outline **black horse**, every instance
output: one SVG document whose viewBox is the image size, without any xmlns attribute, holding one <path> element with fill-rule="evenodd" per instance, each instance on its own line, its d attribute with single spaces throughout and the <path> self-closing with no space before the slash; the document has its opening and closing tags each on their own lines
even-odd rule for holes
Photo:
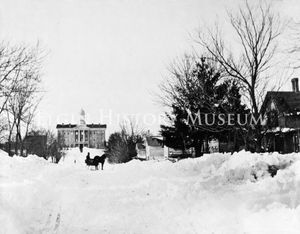
<svg viewBox="0 0 300 234">
<path fill-rule="evenodd" d="M 88 151 L 88 155 L 86 157 L 85 164 L 86 162 L 87 166 L 95 166 L 95 169 L 98 170 L 98 166 L 100 162 L 101 164 L 101 170 L 103 170 L 103 166 L 105 162 L 105 160 L 107 156 L 108 155 L 104 154 L 101 156 L 96 156 L 92 159 L 90 158 L 90 154 Z"/>
</svg>

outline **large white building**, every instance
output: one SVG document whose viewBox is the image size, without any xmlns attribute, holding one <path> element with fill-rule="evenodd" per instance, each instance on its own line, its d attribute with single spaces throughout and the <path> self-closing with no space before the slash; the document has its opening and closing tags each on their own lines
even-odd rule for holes
<svg viewBox="0 0 300 234">
<path fill-rule="evenodd" d="M 85 112 L 81 109 L 80 118 L 80 124 L 57 124 L 58 138 L 64 146 L 69 147 L 78 147 L 81 145 L 85 147 L 94 148 L 105 148 L 105 138 L 106 124 L 86 124 L 85 119 Z"/>
</svg>

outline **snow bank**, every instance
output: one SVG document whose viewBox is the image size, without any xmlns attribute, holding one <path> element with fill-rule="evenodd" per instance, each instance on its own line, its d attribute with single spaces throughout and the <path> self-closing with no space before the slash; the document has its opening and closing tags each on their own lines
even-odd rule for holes
<svg viewBox="0 0 300 234">
<path fill-rule="evenodd" d="M 77 148 L 67 151 L 64 159 L 58 164 L 52 164 L 43 159 L 33 156 L 27 158 L 9 157 L 0 151 L 0 216 L 1 230 L 5 233 L 139 233 L 277 233 L 299 233 L 300 227 L 300 154 L 281 155 L 276 153 L 270 154 L 253 154 L 246 152 L 240 152 L 233 155 L 216 153 L 207 155 L 196 159 L 187 159 L 174 163 L 167 161 L 142 161 L 134 160 L 124 164 L 113 165 L 106 163 L 103 171 L 89 170 L 84 164 L 86 154 L 90 151 L 91 157 L 102 155 L 102 151 L 85 148 L 82 154 Z M 276 175 L 271 176 L 272 169 L 276 168 Z"/>
</svg>

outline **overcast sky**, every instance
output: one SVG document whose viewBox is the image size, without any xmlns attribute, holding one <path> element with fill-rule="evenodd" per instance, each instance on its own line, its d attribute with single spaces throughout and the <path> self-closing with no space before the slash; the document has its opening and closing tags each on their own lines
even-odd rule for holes
<svg viewBox="0 0 300 234">
<path fill-rule="evenodd" d="M 40 106 L 38 123 L 46 127 L 55 128 L 56 123 L 63 123 L 76 122 L 81 108 L 86 111 L 89 122 L 100 123 L 108 123 L 108 133 L 118 129 L 118 115 L 138 115 L 140 119 L 146 119 L 139 124 L 145 129 L 150 129 L 155 133 L 159 128 L 159 121 L 154 121 L 150 115 L 159 116 L 165 110 L 155 100 L 152 93 L 157 93 L 159 84 L 167 73 L 167 67 L 173 59 L 191 49 L 192 42 L 188 34 L 205 23 L 211 23 L 217 19 L 225 19 L 225 9 L 234 7 L 241 0 L 146 0 L 142 1 L 108 0 L 6 0 L 1 0 L 0 7 L 0 38 L 15 43 L 25 42 L 33 46 L 38 40 L 48 54 L 43 64 L 43 84 L 45 91 L 44 98 Z M 299 19 L 300 3 L 296 0 L 276 1 L 277 6 L 283 14 Z M 114 118 L 109 121 L 107 117 L 111 114 Z"/>
</svg>

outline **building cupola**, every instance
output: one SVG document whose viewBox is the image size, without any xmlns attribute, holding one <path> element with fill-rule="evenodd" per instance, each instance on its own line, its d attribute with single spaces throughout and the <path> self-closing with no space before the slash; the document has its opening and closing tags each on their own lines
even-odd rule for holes
<svg viewBox="0 0 300 234">
<path fill-rule="evenodd" d="M 85 125 L 86 124 L 85 119 L 85 111 L 82 109 L 81 108 L 80 115 L 80 125 Z"/>
</svg>

